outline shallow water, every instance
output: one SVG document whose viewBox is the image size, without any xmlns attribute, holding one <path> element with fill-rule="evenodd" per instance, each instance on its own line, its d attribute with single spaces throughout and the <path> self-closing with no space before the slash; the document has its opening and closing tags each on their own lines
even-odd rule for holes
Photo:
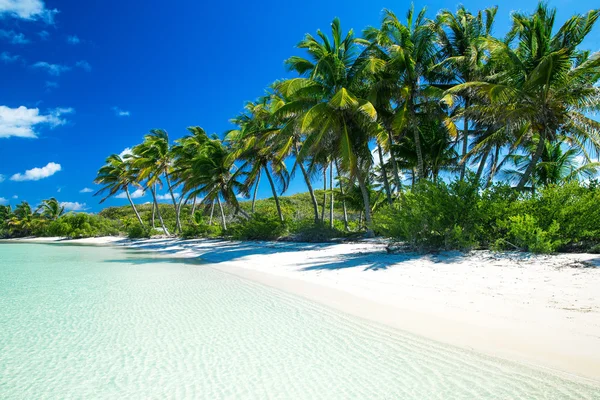
<svg viewBox="0 0 600 400">
<path fill-rule="evenodd" d="M 0 244 L 0 399 L 108 398 L 303 399 L 591 399 L 600 398 L 600 388 L 572 381 L 519 365 L 468 352 L 357 319 L 285 293 L 214 270 L 205 265 L 161 259 L 150 254 L 115 248 L 29 244 Z"/>
</svg>

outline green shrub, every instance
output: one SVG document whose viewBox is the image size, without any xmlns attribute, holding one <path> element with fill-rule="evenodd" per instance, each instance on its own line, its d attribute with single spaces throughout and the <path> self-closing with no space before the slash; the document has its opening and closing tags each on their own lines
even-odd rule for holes
<svg viewBox="0 0 600 400">
<path fill-rule="evenodd" d="M 521 250 L 525 250 L 536 253 L 552 253 L 560 246 L 561 240 L 557 238 L 561 226 L 554 220 L 546 230 L 540 227 L 537 222 L 534 216 L 527 214 L 510 217 L 501 224 L 507 229 L 508 233 L 506 237 L 498 239 L 495 247 L 500 248 L 507 248 L 507 244 L 517 248 Z"/>
<path fill-rule="evenodd" d="M 152 228 L 147 226 L 143 226 L 138 223 L 136 224 L 131 224 L 127 229 L 127 234 L 128 238 L 133 239 L 146 238 L 150 238 L 152 233 Z"/>
<path fill-rule="evenodd" d="M 280 238 L 288 233 L 288 229 L 286 224 L 281 222 L 276 213 L 275 215 L 267 213 L 257 212 L 248 219 L 232 224 L 228 227 L 227 234 L 234 239 L 241 240 L 274 240 Z"/>
</svg>

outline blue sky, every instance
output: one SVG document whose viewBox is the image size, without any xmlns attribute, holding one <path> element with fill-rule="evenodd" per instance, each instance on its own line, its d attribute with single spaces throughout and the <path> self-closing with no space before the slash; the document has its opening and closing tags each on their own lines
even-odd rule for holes
<svg viewBox="0 0 600 400">
<path fill-rule="evenodd" d="M 378 25 L 382 8 L 389 8 L 401 15 L 405 15 L 409 2 L 308 0 L 300 3 L 281 1 L 258 1 L 201 2 L 193 1 L 153 2 L 133 0 L 124 1 L 38 0 L 0 0 L 0 203 L 15 205 L 23 199 L 37 205 L 42 199 L 54 196 L 67 204 L 67 208 L 97 211 L 106 205 L 126 205 L 126 199 L 111 199 L 102 205 L 86 189 L 96 190 L 92 180 L 106 157 L 138 143 L 150 128 L 164 128 L 174 140 L 186 134 L 186 127 L 197 125 L 220 135 L 231 127 L 227 121 L 242 110 L 244 103 L 261 95 L 268 84 L 287 75 L 282 62 L 289 56 L 302 53 L 294 48 L 305 33 L 328 29 L 331 19 L 339 17 L 345 30 L 352 28 L 359 33 L 366 25 Z M 507 32 L 511 10 L 532 11 L 538 2 L 529 0 L 500 2 L 494 33 L 501 35 Z M 558 11 L 559 24 L 574 13 L 584 12 L 599 4 L 590 0 L 560 0 L 550 2 Z M 417 9 L 427 5 L 431 18 L 441 8 L 451 8 L 457 4 L 437 0 L 414 2 Z M 600 31 L 597 27 L 582 46 L 596 51 L 600 48 Z M 464 5 L 473 11 L 490 6 L 494 2 L 464 1 Z M 289 194 L 306 190 L 300 179 L 294 179 Z M 258 193 L 262 198 L 271 194 L 264 181 Z M 135 199 L 140 203 L 151 200 L 146 196 Z"/>
</svg>

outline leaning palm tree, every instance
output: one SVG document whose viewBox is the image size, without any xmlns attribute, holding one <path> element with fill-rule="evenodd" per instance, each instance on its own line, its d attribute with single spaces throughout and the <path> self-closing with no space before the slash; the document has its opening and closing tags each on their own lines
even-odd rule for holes
<svg viewBox="0 0 600 400">
<path fill-rule="evenodd" d="M 173 162 L 173 169 L 172 174 L 175 185 L 183 188 L 183 183 L 190 178 L 193 172 L 192 167 L 192 161 L 204 148 L 209 139 L 205 131 L 200 126 L 188 127 L 189 135 L 177 140 L 172 148 Z M 193 218 L 195 213 L 197 202 L 197 198 L 195 195 L 192 199 L 191 218 Z M 183 199 L 187 198 L 187 192 L 182 192 L 179 200 L 178 211 L 180 213 Z"/>
<path fill-rule="evenodd" d="M 139 186 L 137 174 L 132 164 L 131 159 L 124 160 L 117 154 L 113 154 L 107 158 L 104 166 L 100 168 L 94 181 L 97 184 L 102 185 L 102 188 L 93 195 L 107 194 L 101 199 L 100 203 L 102 203 L 107 199 L 121 192 L 125 192 L 128 200 L 140 224 L 144 227 L 144 224 L 139 213 L 132 200 L 129 190 L 129 186 Z"/>
<path fill-rule="evenodd" d="M 600 123 L 589 118 L 586 113 L 596 111 L 600 105 L 600 89 L 596 86 L 600 76 L 600 52 L 592 54 L 578 50 L 578 46 L 590 32 L 600 14 L 600 10 L 592 10 L 584 15 L 574 15 L 555 32 L 555 11 L 541 2 L 532 16 L 519 13 L 512 14 L 513 25 L 506 41 L 487 38 L 486 44 L 491 60 L 497 68 L 497 72 L 486 80 L 463 83 L 451 89 L 449 93 L 460 94 L 467 91 L 485 100 L 484 104 L 471 107 L 470 118 L 483 124 L 490 125 L 502 124 L 511 132 L 521 132 L 514 140 L 527 150 L 532 142 L 537 144 L 530 155 L 529 162 L 516 186 L 518 190 L 524 189 L 544 151 L 547 141 L 555 141 L 559 134 L 565 136 L 575 145 L 584 150 L 598 151 L 600 147 Z M 516 46 L 510 46 L 516 40 Z"/>
<path fill-rule="evenodd" d="M 65 207 L 60 204 L 55 197 L 49 199 L 43 200 L 41 204 L 38 207 L 36 211 L 38 214 L 41 210 L 41 215 L 46 218 L 53 221 L 58 219 L 65 211 Z"/>
<path fill-rule="evenodd" d="M 173 203 L 176 215 L 176 230 L 181 232 L 181 225 L 179 215 L 178 206 L 173 189 L 170 175 L 172 171 L 173 155 L 170 148 L 168 133 L 161 129 L 152 129 L 149 134 L 145 135 L 143 143 L 134 147 L 132 151 L 135 157 L 134 164 L 140 171 L 140 177 L 147 180 L 147 186 L 155 189 L 156 184 L 160 185 L 162 182 L 161 177 L 164 177 L 167 188 Z"/>
<path fill-rule="evenodd" d="M 575 180 L 588 179 L 596 175 L 600 166 L 600 162 L 591 162 L 581 150 L 574 147 L 570 147 L 565 138 L 561 138 L 554 142 L 546 141 L 544 150 L 541 155 L 535 169 L 528 180 L 529 188 L 534 191 L 535 187 L 562 184 Z M 513 164 L 514 168 L 506 169 L 502 173 L 510 180 L 515 180 L 520 181 L 524 172 L 529 164 L 529 159 L 528 155 L 520 154 L 511 154 L 508 161 Z M 529 155 L 534 149 L 537 143 L 530 143 Z"/>
<path fill-rule="evenodd" d="M 358 181 L 363 197 L 368 236 L 373 236 L 369 198 L 366 185 L 372 161 L 369 145 L 370 139 L 385 134 L 377 122 L 377 113 L 371 103 L 355 94 L 361 91 L 361 80 L 353 80 L 350 72 L 358 50 L 356 46 L 357 42 L 351 30 L 344 37 L 338 18 L 331 23 L 332 35 L 331 39 L 321 31 L 316 32 L 320 40 L 308 34 L 298 47 L 306 49 L 310 59 L 295 56 L 286 61 L 289 68 L 307 77 L 290 79 L 279 84 L 278 91 L 291 100 L 277 111 L 280 116 L 298 118 L 301 131 L 305 136 L 299 155 L 302 160 L 309 154 L 328 152 L 335 158 L 340 158 L 342 169 L 347 171 Z"/>
<path fill-rule="evenodd" d="M 279 219 L 282 223 L 284 219 L 280 204 L 277 185 L 282 193 L 286 190 L 289 183 L 289 175 L 284 160 L 277 156 L 277 137 L 278 127 L 272 124 L 273 121 L 267 97 L 263 97 L 256 102 L 249 102 L 246 106 L 246 112 L 233 119 L 232 122 L 238 125 L 239 129 L 229 131 L 225 139 L 232 147 L 229 158 L 244 161 L 248 170 L 246 176 L 245 186 L 248 190 L 254 186 L 253 206 L 260 179 L 261 173 L 264 173 L 268 180 L 275 201 Z"/>
<path fill-rule="evenodd" d="M 236 197 L 236 193 L 244 189 L 243 183 L 239 182 L 239 178 L 242 172 L 238 169 L 232 173 L 234 166 L 226 146 L 218 138 L 214 137 L 207 140 L 202 149 L 191 161 L 191 172 L 188 179 L 183 182 L 183 191 L 188 194 L 188 198 L 202 196 L 204 204 L 210 204 L 216 201 L 220 209 L 223 229 L 227 229 L 226 219 L 221 199 L 230 204 L 236 212 L 248 217 L 247 213 L 242 210 Z"/>
</svg>

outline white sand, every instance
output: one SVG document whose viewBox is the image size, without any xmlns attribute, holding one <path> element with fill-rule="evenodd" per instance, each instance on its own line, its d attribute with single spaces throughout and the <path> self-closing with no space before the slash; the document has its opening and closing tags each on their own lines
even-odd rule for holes
<svg viewBox="0 0 600 400">
<path fill-rule="evenodd" d="M 156 239 L 133 241 L 111 238 L 97 238 L 76 241 L 91 244 L 122 244 L 130 247 L 158 251 L 171 257 L 202 257 L 211 267 L 287 291 L 354 315 L 447 343 L 491 355 L 600 381 L 600 255 L 580 254 L 541 256 L 514 253 L 498 254 L 482 251 L 464 255 L 457 253 L 444 253 L 434 256 L 410 254 L 388 255 L 383 244 L 375 242 L 354 244 L 319 244 L 232 242 L 209 240 L 184 241 L 171 239 Z"/>
</svg>

